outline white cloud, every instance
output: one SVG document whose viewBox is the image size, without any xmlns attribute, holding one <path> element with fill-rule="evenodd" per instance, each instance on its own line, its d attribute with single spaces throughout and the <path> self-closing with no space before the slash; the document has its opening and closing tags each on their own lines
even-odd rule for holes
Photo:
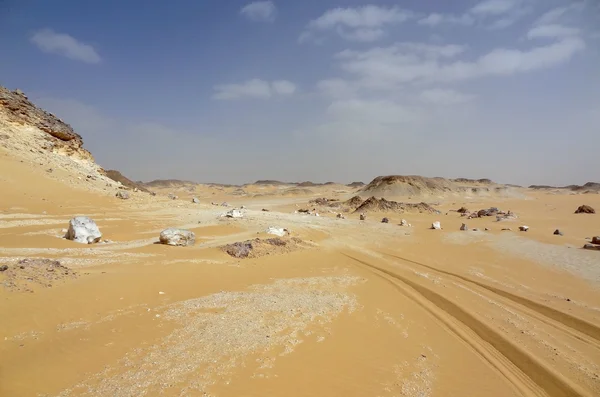
<svg viewBox="0 0 600 397">
<path fill-rule="evenodd" d="M 273 22 L 276 18 L 276 7 L 273 1 L 258 1 L 245 5 L 240 11 L 240 13 L 249 19 L 254 21 L 258 21 Z"/>
<path fill-rule="evenodd" d="M 344 51 L 336 55 L 340 62 L 340 68 L 351 76 L 349 84 L 359 85 L 361 89 L 376 90 L 396 90 L 399 85 L 414 82 L 426 83 L 462 81 L 487 76 L 521 73 L 554 66 L 567 61 L 577 53 L 585 48 L 585 44 L 581 38 L 572 35 L 544 46 L 534 47 L 528 50 L 506 49 L 501 48 L 493 50 L 471 61 L 455 60 L 453 58 L 465 51 L 465 47 L 453 45 L 439 46 L 415 43 L 401 43 L 388 47 L 371 49 L 364 51 Z M 337 87 L 342 85 L 337 81 Z"/>
<path fill-rule="evenodd" d="M 275 93 L 283 95 L 289 95 L 293 94 L 296 90 L 296 85 L 293 83 L 289 81 L 285 80 L 280 80 L 272 82 L 272 89 Z"/>
<path fill-rule="evenodd" d="M 443 24 L 469 26 L 477 23 L 489 29 L 501 29 L 510 26 L 526 15 L 532 12 L 532 8 L 529 4 L 530 0 L 484 0 L 474 6 L 459 16 L 448 14 L 433 13 L 419 20 L 418 24 L 433 27 Z"/>
<path fill-rule="evenodd" d="M 361 7 L 337 8 L 328 10 L 318 18 L 310 21 L 298 40 L 301 42 L 314 37 L 320 32 L 334 31 L 343 38 L 348 40 L 363 41 L 373 41 L 383 37 L 384 33 L 382 28 L 387 25 L 400 24 L 412 18 L 414 14 L 410 11 L 404 10 L 396 6 L 392 7 L 384 7 L 373 5 L 367 5 Z"/>
<path fill-rule="evenodd" d="M 431 27 L 436 26 L 443 24 L 452 24 L 468 26 L 469 25 L 473 25 L 475 21 L 473 17 L 468 14 L 464 14 L 460 16 L 458 16 L 447 14 L 432 13 L 418 21 L 418 24 L 422 25 L 431 26 Z"/>
<path fill-rule="evenodd" d="M 454 105 L 469 102 L 475 98 L 473 95 L 465 94 L 452 90 L 446 89 L 438 89 L 433 89 L 422 91 L 419 96 L 420 100 L 425 103 L 437 105 Z"/>
<path fill-rule="evenodd" d="M 269 83 L 270 82 L 259 79 L 252 79 L 240 84 L 232 84 L 218 85 L 213 88 L 217 91 L 213 96 L 213 99 L 224 100 L 233 100 L 245 98 L 253 98 L 264 99 L 272 97 L 274 95 L 292 95 L 296 90 L 296 85 L 291 82 L 284 80 L 280 80 Z"/>
<path fill-rule="evenodd" d="M 537 26 L 533 28 L 526 34 L 529 39 L 538 38 L 562 38 L 572 36 L 576 36 L 580 35 L 581 29 L 568 27 L 556 24 L 551 24 L 547 25 L 543 25 Z"/>
<path fill-rule="evenodd" d="M 567 6 L 563 6 L 554 8 L 546 12 L 539 17 L 536 22 L 536 25 L 541 25 L 554 24 L 560 22 L 565 22 L 566 18 L 574 13 L 583 11 L 586 5 L 585 2 L 576 2 Z"/>
<path fill-rule="evenodd" d="M 471 13 L 477 15 L 500 15 L 505 14 L 513 10 L 521 5 L 522 1 L 520 0 L 484 0 L 476 5 L 472 8 L 470 10 Z"/>
<path fill-rule="evenodd" d="M 343 38 L 349 41 L 365 42 L 369 42 L 376 41 L 384 37 L 385 33 L 382 29 L 362 28 L 357 29 L 349 31 L 340 27 L 337 30 L 338 34 Z"/>
<path fill-rule="evenodd" d="M 80 61 L 87 63 L 98 63 L 102 60 L 96 51 L 93 46 L 80 42 L 70 35 L 62 33 L 57 33 L 50 29 L 44 29 L 37 32 L 31 37 L 30 41 L 38 47 L 41 51 L 48 53 L 54 53 L 62 55 L 70 59 Z"/>
</svg>

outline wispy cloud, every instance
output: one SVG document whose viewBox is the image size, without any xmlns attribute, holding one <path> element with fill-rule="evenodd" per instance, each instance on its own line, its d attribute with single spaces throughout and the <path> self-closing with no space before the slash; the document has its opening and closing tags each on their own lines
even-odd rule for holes
<svg viewBox="0 0 600 397">
<path fill-rule="evenodd" d="M 530 0 L 485 0 L 480 2 L 460 15 L 432 13 L 418 21 L 419 24 L 433 27 L 444 24 L 469 26 L 477 23 L 490 29 L 502 29 L 512 25 L 526 15 L 532 12 L 533 8 L 529 5 Z"/>
<path fill-rule="evenodd" d="M 100 62 L 101 58 L 93 46 L 81 42 L 68 34 L 58 33 L 50 29 L 43 29 L 35 33 L 29 40 L 43 52 L 59 54 L 73 60 L 94 64 Z"/>
<path fill-rule="evenodd" d="M 213 96 L 213 99 L 222 100 L 234 100 L 246 98 L 262 99 L 266 99 L 276 95 L 280 95 L 284 96 L 291 95 L 296 92 L 296 85 L 290 81 L 284 80 L 279 80 L 271 82 L 259 79 L 253 79 L 239 84 L 230 84 L 218 85 L 214 87 L 216 92 Z"/>
<path fill-rule="evenodd" d="M 254 21 L 273 22 L 276 18 L 277 10 L 275 5 L 273 1 L 256 1 L 248 4 L 241 9 L 240 13 L 247 18 Z"/>
<path fill-rule="evenodd" d="M 338 8 L 328 10 L 319 17 L 310 21 L 298 40 L 301 42 L 316 38 L 320 34 L 328 32 L 334 32 L 346 40 L 367 42 L 377 40 L 383 37 L 385 34 L 382 28 L 387 25 L 400 24 L 410 19 L 415 15 L 411 12 L 396 6 L 392 7 L 385 7 L 373 5 L 368 5 L 360 7 Z"/>
<path fill-rule="evenodd" d="M 578 52 L 585 48 L 585 42 L 578 36 L 568 36 L 546 45 L 534 47 L 528 50 L 497 48 L 472 60 L 454 59 L 458 55 L 466 51 L 466 47 L 458 45 L 437 46 L 428 44 L 410 43 L 398 43 L 389 47 L 375 48 L 363 51 L 343 51 L 334 57 L 340 60 L 340 68 L 349 75 L 350 79 L 344 87 L 358 86 L 362 89 L 384 91 L 395 90 L 399 85 L 414 82 L 425 83 L 462 81 L 489 76 L 511 75 L 551 67 L 569 60 Z M 332 88 L 331 83 L 321 82 L 322 87 Z M 338 79 L 335 89 L 339 90 L 342 85 Z"/>
<path fill-rule="evenodd" d="M 475 96 L 448 89 L 441 89 L 438 88 L 426 90 L 421 92 L 419 96 L 420 100 L 427 104 L 442 105 L 454 105 L 468 102 L 474 99 Z"/>
</svg>

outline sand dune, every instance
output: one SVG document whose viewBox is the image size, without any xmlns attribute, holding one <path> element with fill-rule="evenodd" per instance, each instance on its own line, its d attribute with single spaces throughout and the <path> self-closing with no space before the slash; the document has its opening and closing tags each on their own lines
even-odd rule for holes
<svg viewBox="0 0 600 397">
<path fill-rule="evenodd" d="M 355 189 L 334 184 L 305 187 L 258 182 L 240 187 L 189 183 L 155 182 L 156 196 L 129 188 L 130 200 L 120 200 L 115 193 L 128 187 L 107 178 L 101 167 L 72 150 L 43 149 L 43 143 L 56 139 L 32 124 L 17 124 L 1 105 L 0 133 L 6 136 L 0 149 L 0 264 L 7 267 L 0 274 L 0 396 L 339 396 L 600 396 L 600 252 L 580 248 L 599 232 L 598 214 L 573 214 L 583 204 L 600 209 L 600 195 L 557 194 L 544 190 L 514 188 L 520 195 L 496 194 L 493 182 L 413 177 L 380 177 L 365 187 L 361 194 L 374 196 L 377 215 L 360 222 L 358 211 L 337 219 L 340 210 L 333 203 L 356 208 L 366 200 L 355 196 Z M 234 258 L 221 249 L 228 244 L 275 237 L 265 232 L 270 226 L 286 228 L 301 248 L 272 250 L 264 243 L 255 257 Z M 79 244 L 62 238 L 69 219 L 77 214 L 93 217 L 103 234 L 101 244 Z M 175 247 L 157 244 L 159 232 L 169 227 L 187 228 L 196 234 L 195 246 Z M 495 207 L 516 213 L 517 219 L 498 221 L 493 216 L 466 220 L 455 210 L 463 206 L 473 210 Z M 417 209 L 400 211 L 382 196 L 397 196 L 396 204 L 411 203 Z M 243 218 L 222 217 L 228 209 L 245 206 Z M 298 213 L 298 208 L 317 208 L 320 216 Z M 471 188 L 493 189 L 489 195 L 470 194 Z M 433 221 L 441 221 L 443 230 L 430 230 Z M 419 205 L 421 195 L 436 198 Z M 529 232 L 518 232 L 519 225 L 529 225 Z M 23 150 L 25 139 L 36 151 Z M 167 193 L 177 192 L 179 199 L 168 199 Z M 397 225 L 405 217 L 412 227 Z M 470 231 L 459 231 L 461 223 L 467 223 Z M 228 202 L 229 208 L 210 204 Z M 557 227 L 564 235 L 552 234 Z"/>
</svg>

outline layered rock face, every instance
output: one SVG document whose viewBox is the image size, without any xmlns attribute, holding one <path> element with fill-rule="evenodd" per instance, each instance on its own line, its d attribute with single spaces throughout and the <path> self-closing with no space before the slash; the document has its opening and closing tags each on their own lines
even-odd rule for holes
<svg viewBox="0 0 600 397">
<path fill-rule="evenodd" d="M 12 91 L 0 85 L 0 122 L 4 128 L 0 128 L 0 138 L 5 146 L 9 146 L 16 149 L 26 149 L 30 151 L 39 150 L 47 151 L 68 156 L 78 160 L 94 163 L 94 159 L 90 152 L 83 148 L 83 138 L 75 132 L 71 126 L 52 114 L 34 105 L 21 90 Z"/>
</svg>

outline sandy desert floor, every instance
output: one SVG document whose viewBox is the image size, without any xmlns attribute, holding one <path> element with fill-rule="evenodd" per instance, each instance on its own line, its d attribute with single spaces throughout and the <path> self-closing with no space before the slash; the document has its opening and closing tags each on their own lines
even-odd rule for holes
<svg viewBox="0 0 600 397">
<path fill-rule="evenodd" d="M 299 194 L 282 197 L 272 194 L 250 198 L 211 188 L 180 194 L 179 200 L 133 192 L 131 200 L 118 200 L 113 194 L 88 191 L 49 178 L 43 168 L 0 153 L 0 263 L 10 267 L 0 274 L 0 396 L 376 396 L 600 396 L 600 252 L 581 250 L 587 238 L 600 234 L 600 215 L 573 214 L 581 203 L 600 209 L 600 194 L 562 195 L 523 190 L 523 197 L 460 197 L 433 199 L 442 215 L 369 213 L 366 222 L 353 213 L 340 220 L 327 211 L 319 217 L 293 213 L 313 198 Z M 218 248 L 225 244 L 264 236 L 267 226 L 285 227 L 305 242 L 297 249 L 249 259 L 234 259 Z M 70 218 L 79 214 L 93 217 L 109 244 L 81 245 L 61 238 Z M 517 221 L 496 222 L 494 217 L 466 221 L 470 227 L 481 231 L 458 231 L 465 218 L 449 210 L 465 206 L 472 209 L 494 206 L 518 213 Z M 194 247 L 174 247 L 156 244 L 160 230 L 169 227 L 187 228 L 197 233 Z M 19 273 L 18 261 L 29 258 L 57 259 L 69 272 Z M 247 206 L 244 219 L 220 218 L 226 209 L 209 204 L 213 201 Z M 353 190 L 322 186 L 315 196 L 350 198 Z M 440 220 L 444 230 L 429 230 L 432 221 Z M 517 231 L 522 223 L 532 227 L 527 233 Z M 200 197 L 202 204 L 191 204 L 192 195 Z M 383 215 L 390 217 L 390 224 L 379 223 Z M 413 226 L 398 226 L 403 217 Z M 552 235 L 557 227 L 565 236 Z"/>
</svg>

